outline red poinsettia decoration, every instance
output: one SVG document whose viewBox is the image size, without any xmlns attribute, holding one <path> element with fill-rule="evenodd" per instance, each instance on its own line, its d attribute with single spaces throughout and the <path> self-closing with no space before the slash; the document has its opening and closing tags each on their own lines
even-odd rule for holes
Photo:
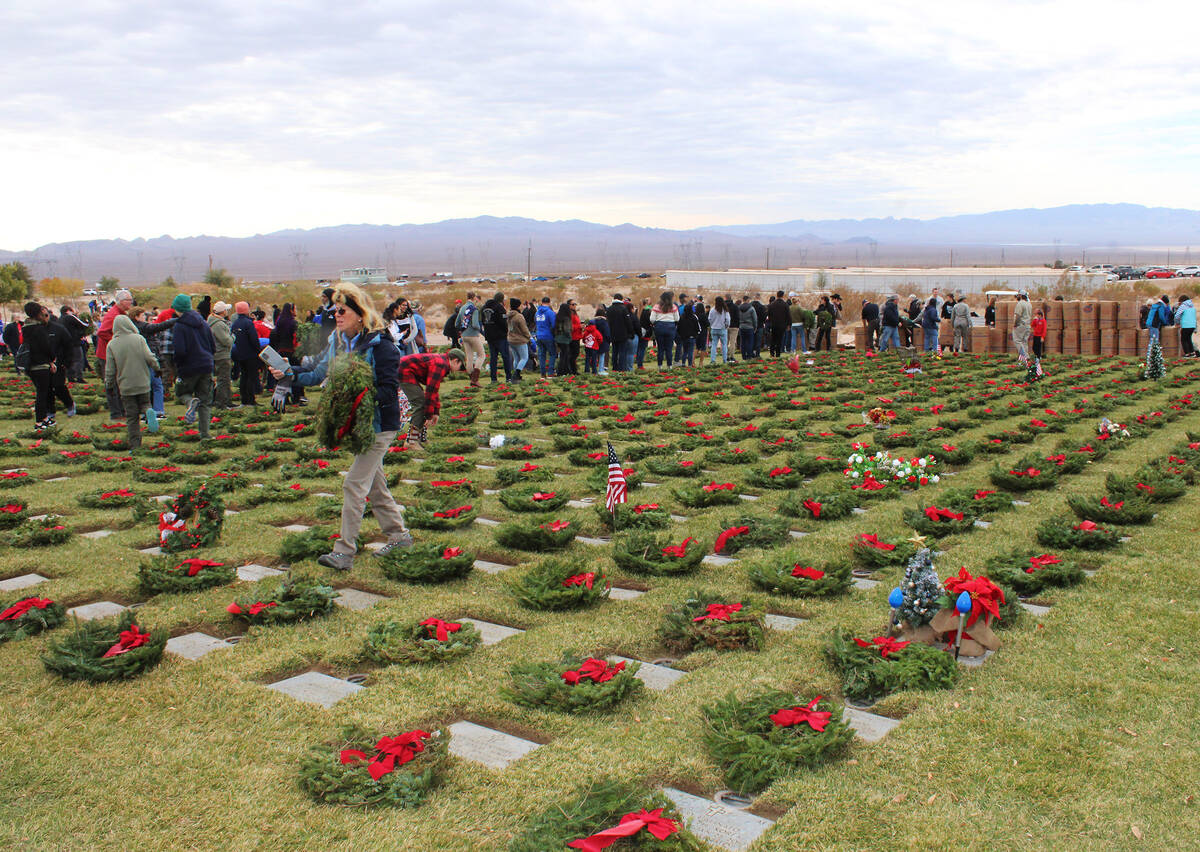
<svg viewBox="0 0 1200 852">
<path fill-rule="evenodd" d="M 859 647 L 866 648 L 877 647 L 882 658 L 886 658 L 891 654 L 901 650 L 909 645 L 910 641 L 900 641 L 888 636 L 878 636 L 869 641 L 857 638 L 852 639 Z"/>
<path fill-rule="evenodd" d="M 999 606 L 1005 602 L 1004 592 L 985 576 L 974 577 L 962 566 L 958 575 L 948 577 L 943 584 L 953 602 L 964 590 L 971 596 L 972 608 L 966 623 L 967 628 L 972 625 L 984 614 L 986 622 L 999 617 Z"/>
</svg>

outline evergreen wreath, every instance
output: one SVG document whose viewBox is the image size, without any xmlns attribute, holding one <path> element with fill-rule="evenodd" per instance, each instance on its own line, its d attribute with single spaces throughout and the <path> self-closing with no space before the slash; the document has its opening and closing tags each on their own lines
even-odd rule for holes
<svg viewBox="0 0 1200 852">
<path fill-rule="evenodd" d="M 789 494 L 780 501 L 778 508 L 780 514 L 790 517 L 823 521 L 838 520 L 849 516 L 857 504 L 858 496 L 853 492 L 810 492 L 800 491 Z"/>
<path fill-rule="evenodd" d="M 1114 527 L 1089 521 L 1063 517 L 1052 517 L 1041 521 L 1036 530 L 1036 538 L 1040 544 L 1056 550 L 1070 549 L 1091 550 L 1108 550 L 1119 546 L 1121 533 Z"/>
<path fill-rule="evenodd" d="M 375 377 L 373 367 L 359 356 L 349 353 L 335 355 L 329 367 L 327 382 L 320 396 L 315 423 L 315 432 L 318 443 L 330 447 L 340 447 L 356 455 L 362 454 L 373 445 L 376 437 L 373 424 L 375 412 Z"/>
<path fill-rule="evenodd" d="M 1066 501 L 1068 506 L 1080 519 L 1093 521 L 1109 525 L 1143 525 L 1151 522 L 1156 510 L 1149 500 L 1140 496 L 1129 496 L 1122 498 L 1105 494 L 1101 496 L 1068 495 Z"/>
<path fill-rule="evenodd" d="M 1002 491 L 987 489 L 970 490 L 965 488 L 949 490 L 939 500 L 947 507 L 956 511 L 974 516 L 987 515 L 1013 510 L 1012 495 Z"/>
<path fill-rule="evenodd" d="M 510 585 L 511 592 L 519 603 L 529 608 L 541 610 L 560 610 L 581 608 L 593 605 L 607 598 L 611 587 L 603 570 L 581 571 L 578 564 L 559 559 L 547 559 L 537 563 Z"/>
<path fill-rule="evenodd" d="M 573 467 L 585 470 L 593 470 L 600 466 L 607 471 L 607 453 L 600 450 L 590 450 L 578 449 L 570 451 L 567 455 L 568 460 Z M 625 455 L 624 449 L 620 455 Z"/>
<path fill-rule="evenodd" d="M 651 457 L 669 455 L 675 453 L 677 448 L 668 443 L 636 443 L 622 446 L 618 455 L 631 461 L 639 461 Z"/>
<path fill-rule="evenodd" d="M 682 504 L 690 508 L 703 508 L 722 505 L 734 505 L 740 503 L 736 484 L 730 483 L 718 483 L 714 481 L 704 485 L 693 483 L 670 489 L 673 496 Z"/>
<path fill-rule="evenodd" d="M 15 471 L 0 473 L 0 489 L 9 489 L 32 483 L 39 482 L 38 478 L 33 476 L 23 469 Z"/>
<path fill-rule="evenodd" d="M 439 479 L 419 483 L 415 488 L 416 495 L 424 500 L 436 502 L 442 504 L 453 501 L 459 504 L 480 496 L 482 492 L 479 486 L 469 478 Z"/>
<path fill-rule="evenodd" d="M 94 436 L 91 439 L 94 449 L 101 451 L 120 452 L 130 450 L 130 445 L 126 437 L 122 436 L 115 436 L 108 434 L 99 434 Z"/>
<path fill-rule="evenodd" d="M 495 539 L 501 546 L 532 552 L 541 552 L 566 548 L 574 539 L 579 528 L 574 522 L 548 518 L 534 518 L 527 520 L 519 520 L 503 524 L 496 529 Z"/>
<path fill-rule="evenodd" d="M 409 526 L 418 529 L 445 531 L 466 527 L 473 523 L 478 514 L 478 508 L 472 501 L 459 505 L 436 506 L 421 504 L 406 508 L 404 514 Z"/>
<path fill-rule="evenodd" d="M 168 637 L 167 631 L 160 628 L 146 633 L 135 621 L 134 613 L 126 610 L 117 621 L 99 620 L 78 623 L 74 631 L 51 645 L 41 659 L 47 670 L 66 679 L 98 683 L 127 679 L 135 677 L 156 666 L 161 660 Z"/>
<path fill-rule="evenodd" d="M 350 455 L 340 447 L 330 448 L 315 442 L 301 442 L 294 446 L 296 455 L 299 460 L 309 460 L 322 459 L 326 460 L 343 459 L 349 461 Z"/>
<path fill-rule="evenodd" d="M 817 566 L 798 548 L 789 548 L 762 557 L 747 565 L 745 569 L 748 577 L 754 584 L 772 594 L 802 597 L 830 597 L 843 594 L 849 589 L 853 581 L 849 562 L 832 563 Z"/>
<path fill-rule="evenodd" d="M 70 465 L 77 465 L 87 463 L 93 454 L 92 451 L 82 450 L 76 450 L 74 451 L 60 451 L 51 457 L 52 461 L 59 464 Z"/>
<path fill-rule="evenodd" d="M 253 446 L 255 450 L 261 453 L 274 453 L 291 452 L 297 450 L 301 445 L 290 435 L 285 435 L 276 437 L 260 439 L 254 442 Z"/>
<path fill-rule="evenodd" d="M 468 654 L 480 645 L 483 637 L 471 622 L 446 622 L 436 618 L 429 618 L 421 621 L 385 621 L 371 627 L 364 641 L 364 653 L 369 659 L 386 664 L 404 664 L 446 662 Z"/>
<path fill-rule="evenodd" d="M 844 720 L 841 705 L 820 695 L 812 698 L 778 690 L 767 690 L 739 700 L 734 693 L 700 709 L 705 721 L 704 742 L 715 760 L 721 766 L 726 783 L 738 793 L 753 793 L 801 768 L 815 768 L 843 752 L 854 737 L 854 732 Z"/>
<path fill-rule="evenodd" d="M 280 466 L 280 477 L 285 480 L 298 479 L 312 479 L 332 476 L 337 473 L 337 469 L 329 460 L 321 458 L 293 463 L 286 463 Z"/>
<path fill-rule="evenodd" d="M 287 503 L 299 501 L 307 497 L 309 493 L 305 487 L 298 483 L 287 484 L 279 483 L 268 483 L 259 488 L 250 488 L 240 501 L 247 507 L 253 507 L 268 503 Z"/>
<path fill-rule="evenodd" d="M 219 540 L 224 521 L 224 504 L 219 494 L 210 487 L 207 480 L 196 479 L 188 482 L 181 494 L 171 503 L 162 520 L 182 521 L 187 525 L 184 529 L 165 531 L 160 537 L 160 545 L 164 553 L 175 553 L 212 546 Z M 173 514 L 173 519 L 165 518 L 166 514 Z"/>
<path fill-rule="evenodd" d="M 70 433 L 61 435 L 56 438 L 56 442 L 68 445 L 80 445 L 92 443 L 92 439 L 90 435 L 75 430 Z M 4 445 L 6 450 L 5 455 L 18 454 L 20 445 L 13 442 L 18 449 L 16 453 L 7 451 L 11 445 L 7 443 Z M 7 442 L 11 439 L 3 439 Z"/>
<path fill-rule="evenodd" d="M 442 543 L 427 543 L 405 548 L 392 548 L 380 559 L 382 572 L 388 579 L 407 582 L 434 584 L 462 578 L 472 571 L 475 559 L 474 554 L 458 546 Z"/>
<path fill-rule="evenodd" d="M 287 577 L 272 592 L 262 597 L 241 597 L 225 609 L 228 613 L 251 624 L 274 624 L 294 622 L 328 614 L 334 608 L 334 600 L 339 594 L 330 586 L 312 579 Z"/>
<path fill-rule="evenodd" d="M 852 538 L 851 551 L 854 559 L 863 567 L 873 571 L 904 565 L 916 554 L 916 546 L 908 540 L 898 537 L 881 537 L 876 534 L 862 533 Z"/>
<path fill-rule="evenodd" d="M 64 519 L 56 515 L 51 515 L 39 520 L 27 519 L 3 534 L 3 543 L 16 548 L 47 547 L 61 544 L 70 539 L 72 532 L 62 523 Z"/>
<path fill-rule="evenodd" d="M 810 456 L 802 454 L 794 454 L 787 459 L 786 466 L 790 467 L 805 477 L 814 477 L 823 473 L 840 472 L 845 468 L 845 460 L 828 456 Z"/>
<path fill-rule="evenodd" d="M 168 459 L 172 462 L 178 464 L 203 465 L 210 465 L 218 463 L 221 459 L 220 454 L 211 449 L 201 449 L 191 450 L 184 448 L 172 450 L 168 455 Z"/>
<path fill-rule="evenodd" d="M 54 628 L 62 624 L 66 617 L 63 605 L 50 599 L 31 596 L 14 601 L 10 604 L 0 605 L 0 643 L 12 640 L 20 640 Z"/>
<path fill-rule="evenodd" d="M 475 452 L 479 449 L 479 445 L 474 441 L 466 438 L 449 438 L 445 437 L 429 441 L 425 452 L 432 457 L 454 455 L 461 455 L 465 456 Z"/>
<path fill-rule="evenodd" d="M 800 487 L 804 478 L 804 474 L 788 465 L 752 467 L 747 474 L 747 482 L 755 487 L 780 490 L 790 490 Z"/>
<path fill-rule="evenodd" d="M 1126 499 L 1132 497 L 1142 497 L 1153 503 L 1164 503 L 1174 501 L 1187 493 L 1187 483 L 1182 477 L 1164 475 L 1163 472 L 1149 466 L 1145 466 L 1128 477 L 1112 473 L 1107 475 L 1105 482 L 1107 492 L 1117 499 Z"/>
<path fill-rule="evenodd" d="M 618 825 L 627 816 L 644 814 L 672 821 L 677 830 L 661 839 L 644 829 L 631 836 L 620 839 L 610 848 L 624 852 L 701 852 L 709 847 L 684 827 L 684 820 L 674 804 L 660 791 L 649 791 L 636 784 L 610 778 L 599 778 L 587 782 L 578 788 L 564 801 L 555 801 L 544 811 L 532 817 L 521 832 L 508 847 L 508 852 L 542 852 L 567 849 L 570 843 L 585 839 Z"/>
<path fill-rule="evenodd" d="M 510 684 L 500 688 L 500 696 L 522 707 L 552 710 L 569 713 L 610 711 L 628 697 L 638 695 L 645 687 L 634 675 L 640 668 L 640 663 L 618 662 L 612 665 L 603 659 L 582 656 L 567 652 L 556 662 L 521 662 L 510 669 Z"/>
<path fill-rule="evenodd" d="M 651 457 L 645 460 L 644 468 L 655 476 L 668 477 L 695 477 L 700 471 L 699 466 L 695 460 L 689 459 L 679 459 L 660 457 Z"/>
<path fill-rule="evenodd" d="M 609 473 L 607 463 L 603 467 L 595 469 L 589 474 L 586 482 L 590 491 L 603 492 L 607 487 Z M 625 477 L 627 493 L 640 487 L 643 481 L 641 474 L 631 467 L 621 468 Z"/>
<path fill-rule="evenodd" d="M 948 689 L 954 686 L 959 675 L 958 665 L 951 654 L 933 646 L 914 641 L 900 641 L 887 637 L 877 637 L 870 641 L 857 639 L 845 631 L 835 631 L 825 649 L 826 658 L 841 677 L 843 694 L 847 699 L 871 703 L 896 691 Z"/>
<path fill-rule="evenodd" d="M 619 534 L 614 538 L 611 554 L 617 569 L 640 575 L 667 576 L 690 574 L 698 569 L 708 548 L 696 539 L 689 536 L 680 543 L 675 543 L 668 537 L 646 530 L 633 530 Z"/>
<path fill-rule="evenodd" d="M 700 456 L 706 465 L 718 466 L 754 464 L 758 461 L 759 455 L 755 450 L 746 448 L 730 446 L 708 449 Z"/>
<path fill-rule="evenodd" d="M 962 443 L 948 439 L 944 441 L 922 444 L 917 451 L 917 457 L 924 457 L 932 456 L 937 462 L 946 465 L 958 466 L 970 463 L 978 451 L 978 447 L 972 442 Z"/>
<path fill-rule="evenodd" d="M 552 444 L 555 450 L 563 452 L 580 449 L 595 449 L 602 446 L 601 437 L 582 432 L 571 434 L 556 434 L 552 436 Z"/>
<path fill-rule="evenodd" d="M 6 501 L 0 500 L 0 529 L 6 529 L 14 527 L 26 520 L 28 516 L 28 504 L 23 500 L 13 499 Z"/>
<path fill-rule="evenodd" d="M 420 806 L 443 781 L 449 761 L 448 747 L 450 736 L 448 732 L 409 731 L 395 736 L 372 737 L 361 727 L 349 726 L 342 729 L 339 742 L 315 745 L 300 762 L 300 788 L 316 802 L 346 807 L 369 807 L 382 805 L 407 808 Z"/>
<path fill-rule="evenodd" d="M 970 512 L 965 512 L 937 506 L 927 506 L 903 510 L 902 516 L 904 523 L 920 534 L 937 538 L 954 534 L 971 532 L 974 528 L 975 515 Z"/>
<path fill-rule="evenodd" d="M 317 525 L 306 530 L 285 535 L 280 545 L 280 558 L 288 565 L 307 560 L 313 560 L 331 551 L 334 542 L 340 538 L 340 532 L 332 526 L 324 525 Z M 357 551 L 364 543 L 361 534 L 356 544 Z"/>
<path fill-rule="evenodd" d="M 501 503 L 511 511 L 526 513 L 535 512 L 554 512 L 565 506 L 569 498 L 567 493 L 560 491 L 545 491 L 534 485 L 523 485 L 512 487 L 501 491 L 498 496 Z"/>
<path fill-rule="evenodd" d="M 231 564 L 193 557 L 184 559 L 174 556 L 161 556 L 142 563 L 138 570 L 139 590 L 148 595 L 163 593 L 188 593 L 231 583 L 236 577 L 235 567 Z"/>
<path fill-rule="evenodd" d="M 462 455 L 453 454 L 428 458 L 420 464 L 420 470 L 426 472 L 453 474 L 465 473 L 475 469 L 475 462 Z"/>
<path fill-rule="evenodd" d="M 992 468 L 989 474 L 990 481 L 999 488 L 1009 491 L 1021 492 L 1053 488 L 1057 485 L 1059 477 L 1057 466 L 1047 464 L 1045 460 L 1035 455 L 1029 455 L 1022 458 L 1010 466 L 1003 464 L 999 464 Z"/>
<path fill-rule="evenodd" d="M 671 519 L 670 512 L 657 503 L 633 504 L 627 502 L 615 506 L 615 530 L 643 529 L 662 529 L 670 525 Z M 614 513 L 610 513 L 604 504 L 598 503 L 594 508 L 602 527 L 610 530 L 614 529 Z"/>
<path fill-rule="evenodd" d="M 986 576 L 999 586 L 1013 589 L 1017 594 L 1025 596 L 1035 595 L 1050 587 L 1069 587 L 1082 582 L 1086 575 L 1083 570 L 1075 561 L 1050 553 L 1038 553 L 1026 548 L 1019 548 L 997 553 L 987 558 L 985 564 Z"/>
<path fill-rule="evenodd" d="M 545 457 L 546 452 L 542 444 L 533 442 L 520 436 L 510 436 L 506 437 L 505 443 L 493 450 L 493 457 L 502 460 L 525 460 Z"/>
<path fill-rule="evenodd" d="M 699 646 L 708 646 L 718 650 L 760 650 L 764 647 L 765 614 L 761 605 L 745 600 L 734 600 L 727 596 L 708 591 L 697 590 L 690 593 L 686 599 L 665 614 L 659 630 L 665 645 L 673 651 L 686 653 Z"/>
<path fill-rule="evenodd" d="M 544 465 L 538 465 L 527 461 L 522 467 L 503 467 L 496 470 L 495 475 L 497 483 L 502 487 L 508 487 L 518 484 L 551 482 L 554 478 L 553 471 Z"/>
<path fill-rule="evenodd" d="M 144 465 L 133 466 L 133 479 L 140 482 L 160 484 L 172 482 L 186 474 L 176 465 L 166 465 L 159 467 L 155 467 Z"/>
<path fill-rule="evenodd" d="M 789 522 L 777 518 L 757 516 L 746 512 L 727 516 L 721 521 L 722 531 L 714 544 L 714 553 L 731 556 L 749 548 L 771 548 L 785 542 L 789 537 Z"/>
</svg>

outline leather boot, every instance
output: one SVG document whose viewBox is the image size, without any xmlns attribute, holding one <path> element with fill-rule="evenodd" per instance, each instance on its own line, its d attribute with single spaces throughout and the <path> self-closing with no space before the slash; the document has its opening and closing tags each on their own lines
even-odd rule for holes
<svg viewBox="0 0 1200 852">
<path fill-rule="evenodd" d="M 479 382 L 480 372 L 479 368 L 474 368 L 469 373 L 469 383 L 471 387 L 479 388 Z"/>
<path fill-rule="evenodd" d="M 522 378 L 521 370 L 515 370 L 513 376 L 513 382 L 520 382 Z"/>
</svg>

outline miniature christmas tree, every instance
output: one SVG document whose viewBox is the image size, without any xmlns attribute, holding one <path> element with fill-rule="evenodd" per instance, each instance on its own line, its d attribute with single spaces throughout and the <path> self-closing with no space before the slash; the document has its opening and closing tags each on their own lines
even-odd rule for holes
<svg viewBox="0 0 1200 852">
<path fill-rule="evenodd" d="M 1027 383 L 1031 383 L 1041 379 L 1044 375 L 1039 358 L 1030 363 L 1027 373 L 1026 380 Z"/>
<path fill-rule="evenodd" d="M 1158 338 L 1151 341 L 1146 362 L 1145 379 L 1162 379 L 1165 373 L 1161 344 Z"/>
<path fill-rule="evenodd" d="M 900 619 L 907 622 L 914 628 L 928 624 L 940 608 L 938 600 L 944 593 L 933 563 L 931 550 L 923 548 L 910 560 L 906 568 L 902 587 L 904 599 L 898 611 Z"/>
</svg>

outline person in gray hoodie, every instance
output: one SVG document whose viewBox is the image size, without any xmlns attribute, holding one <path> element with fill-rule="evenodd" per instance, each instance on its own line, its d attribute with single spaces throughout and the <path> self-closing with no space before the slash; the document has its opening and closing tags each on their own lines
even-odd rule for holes
<svg viewBox="0 0 1200 852">
<path fill-rule="evenodd" d="M 142 442 L 140 421 L 144 412 L 150 432 L 157 431 L 157 416 L 151 404 L 151 377 L 159 368 L 159 363 L 149 348 L 146 339 L 139 332 L 133 320 L 123 314 L 114 318 L 112 339 L 107 347 L 105 373 L 106 390 L 117 393 L 122 402 L 127 429 L 127 437 L 131 450 L 140 447 Z"/>
<path fill-rule="evenodd" d="M 241 407 L 232 405 L 231 372 L 231 356 L 233 341 L 228 313 L 233 306 L 223 301 L 218 301 L 212 307 L 207 321 L 214 339 L 214 372 L 215 390 L 213 406 L 215 410 L 231 410 Z"/>
</svg>

